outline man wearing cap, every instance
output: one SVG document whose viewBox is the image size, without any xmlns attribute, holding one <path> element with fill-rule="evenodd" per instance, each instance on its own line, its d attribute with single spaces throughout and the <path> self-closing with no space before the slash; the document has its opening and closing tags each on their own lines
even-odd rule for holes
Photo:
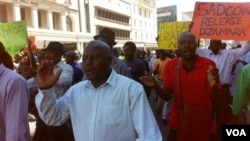
<svg viewBox="0 0 250 141">
<path fill-rule="evenodd" d="M 54 65 L 53 67 L 53 71 L 55 74 L 58 70 L 63 69 L 62 73 L 57 81 L 53 87 L 55 94 L 56 98 L 59 98 L 64 95 L 64 94 L 70 87 L 72 85 L 73 69 L 71 66 L 65 63 L 61 59 L 64 53 L 63 46 L 62 44 L 58 42 L 54 41 L 50 42 L 45 50 L 45 59 L 49 60 L 53 60 Z M 67 125 L 63 125 L 61 126 L 47 126 L 48 131 L 49 135 L 50 141 L 70 141 L 71 133 L 66 126 Z M 39 130 L 41 129 L 43 125 L 41 122 L 43 122 L 38 115 L 37 120 L 37 125 L 35 133 L 34 138 L 35 141 L 40 139 L 44 131 Z M 33 78 L 29 79 L 28 82 L 29 86 L 34 88 L 36 86 L 38 90 L 38 86 L 37 81 L 34 74 Z"/>
<path fill-rule="evenodd" d="M 115 38 L 115 34 L 111 29 L 107 28 L 103 28 L 99 33 L 99 34 L 94 36 L 94 39 L 97 40 L 101 40 L 108 44 L 111 50 L 112 50 L 113 46 L 116 45 Z M 112 57 L 112 63 L 111 65 L 114 70 L 118 73 L 128 77 L 132 78 L 132 77 L 128 68 L 126 64 L 123 60 L 119 60 L 112 52 L 113 59 Z"/>
</svg>

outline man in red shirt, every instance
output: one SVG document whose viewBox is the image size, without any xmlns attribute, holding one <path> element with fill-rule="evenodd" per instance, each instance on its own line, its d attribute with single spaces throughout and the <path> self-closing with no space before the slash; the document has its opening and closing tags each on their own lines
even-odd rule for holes
<svg viewBox="0 0 250 141">
<path fill-rule="evenodd" d="M 149 75 L 140 78 L 144 84 L 153 88 L 161 98 L 167 101 L 172 97 L 174 97 L 174 101 L 170 113 L 169 121 L 170 131 L 168 137 L 168 141 L 209 141 L 211 132 L 214 130 L 213 122 L 212 109 L 212 99 L 217 92 L 218 81 L 219 79 L 218 71 L 214 62 L 207 58 L 201 57 L 195 54 L 195 52 L 197 45 L 195 36 L 190 32 L 184 32 L 179 36 L 178 43 L 178 50 L 180 54 L 181 58 L 175 58 L 171 60 L 166 64 L 164 72 L 163 81 L 163 88 L 158 85 L 153 77 Z M 181 112 L 185 113 L 185 106 L 191 103 L 198 106 L 196 108 L 202 107 L 206 107 L 210 116 L 207 123 L 208 130 L 203 130 L 203 127 L 198 127 L 197 129 L 197 124 L 194 122 L 185 124 L 188 125 L 189 129 L 184 131 L 183 128 L 185 127 L 180 127 L 184 121 L 180 113 Z M 199 112 L 190 112 L 189 115 L 197 122 L 203 122 L 203 120 L 199 121 Z M 179 66 L 179 69 L 176 68 Z"/>
</svg>

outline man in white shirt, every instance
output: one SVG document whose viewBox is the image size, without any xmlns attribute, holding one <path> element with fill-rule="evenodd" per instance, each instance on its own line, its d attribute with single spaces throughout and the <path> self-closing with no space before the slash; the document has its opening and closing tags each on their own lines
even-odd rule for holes
<svg viewBox="0 0 250 141">
<path fill-rule="evenodd" d="M 61 70 L 54 74 L 52 72 L 53 61 L 47 60 L 42 62 L 42 64 L 38 69 L 37 78 L 40 88 L 39 93 L 36 97 L 36 105 L 40 115 L 45 122 L 50 125 L 61 125 L 70 118 L 71 119 L 74 135 L 76 141 L 162 141 L 162 137 L 156 121 L 149 104 L 144 90 L 142 85 L 131 79 L 116 73 L 111 67 L 112 59 L 112 55 L 109 47 L 105 42 L 98 40 L 94 40 L 89 43 L 86 48 L 83 55 L 83 66 L 87 79 L 74 85 L 66 92 L 64 96 L 56 100 L 54 91 L 52 87 L 59 77 L 61 72 Z"/>
<path fill-rule="evenodd" d="M 211 40 L 210 42 L 209 49 L 204 49 L 198 48 L 196 49 L 196 53 L 201 56 L 206 57 L 214 61 L 219 70 L 220 79 L 221 85 L 222 83 L 222 88 L 221 92 L 216 99 L 215 105 L 216 113 L 217 131 L 222 131 L 221 130 L 221 125 L 230 123 L 232 119 L 232 110 L 230 106 L 232 103 L 232 96 L 230 92 L 230 88 L 232 84 L 232 78 L 231 71 L 234 63 L 240 58 L 250 51 L 250 42 L 245 42 L 241 48 L 233 49 L 221 49 L 222 44 L 222 40 Z M 219 134 L 218 138 L 218 139 L 221 138 Z M 218 133 L 221 134 L 220 132 Z"/>
<path fill-rule="evenodd" d="M 69 65 L 63 62 L 61 58 L 64 53 L 63 46 L 60 42 L 59 42 L 54 41 L 50 42 L 45 50 L 45 59 L 53 60 L 54 64 L 51 68 L 55 74 L 58 70 L 63 70 L 60 76 L 56 82 L 53 86 L 53 87 L 55 94 L 55 98 L 59 98 L 63 96 L 66 91 L 70 88 L 72 84 L 73 72 L 73 68 Z M 69 128 L 68 128 L 66 123 L 63 125 L 59 127 L 60 126 L 51 126 L 43 127 L 45 126 L 43 122 L 38 115 L 36 115 L 37 121 L 36 127 L 35 134 L 33 138 L 33 141 L 40 141 L 41 139 L 42 138 L 46 136 L 45 133 L 48 132 L 48 134 L 50 141 L 68 141 L 73 137 L 72 132 Z M 33 78 L 29 79 L 28 82 L 31 92 L 34 91 L 32 90 L 37 91 L 38 89 L 38 84 L 36 79 L 34 75 Z"/>
</svg>

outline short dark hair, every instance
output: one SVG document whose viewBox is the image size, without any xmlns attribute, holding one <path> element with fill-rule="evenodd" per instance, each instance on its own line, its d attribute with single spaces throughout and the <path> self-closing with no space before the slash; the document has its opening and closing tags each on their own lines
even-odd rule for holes
<svg viewBox="0 0 250 141">
<path fill-rule="evenodd" d="M 61 54 L 64 54 L 64 50 L 63 45 L 59 42 L 55 41 L 51 41 L 48 45 L 46 49 L 47 50 L 53 50 Z"/>
<path fill-rule="evenodd" d="M 129 41 L 125 43 L 124 46 L 129 46 L 134 52 L 138 49 L 137 48 L 134 42 L 130 41 Z"/>
</svg>

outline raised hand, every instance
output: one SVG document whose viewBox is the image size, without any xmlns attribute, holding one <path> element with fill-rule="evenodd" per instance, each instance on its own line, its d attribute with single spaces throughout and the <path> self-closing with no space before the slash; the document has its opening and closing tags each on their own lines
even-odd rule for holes
<svg viewBox="0 0 250 141">
<path fill-rule="evenodd" d="M 41 89 L 48 89 L 53 87 L 59 78 L 62 71 L 63 70 L 59 70 L 56 74 L 53 73 L 54 65 L 53 61 L 51 60 L 44 60 L 38 68 L 36 78 L 38 82 L 40 90 Z"/>
<path fill-rule="evenodd" d="M 211 87 L 217 86 L 217 82 L 219 81 L 219 76 L 218 69 L 213 67 L 213 66 L 210 65 L 207 72 L 209 72 L 207 74 L 207 78 L 209 83 Z"/>
</svg>

